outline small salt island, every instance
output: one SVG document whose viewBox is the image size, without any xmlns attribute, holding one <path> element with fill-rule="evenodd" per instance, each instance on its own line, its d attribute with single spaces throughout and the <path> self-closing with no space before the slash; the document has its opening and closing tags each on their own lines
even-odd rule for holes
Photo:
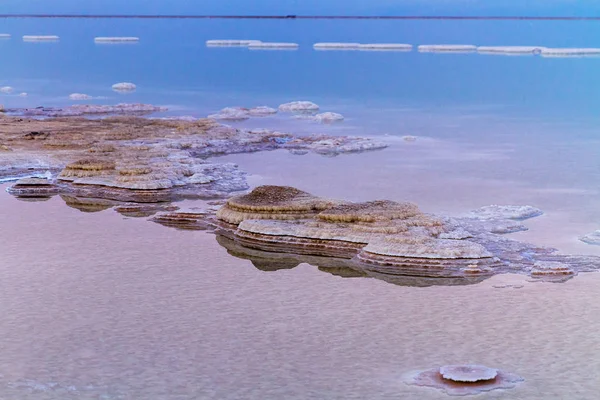
<svg viewBox="0 0 600 400">
<path fill-rule="evenodd" d="M 134 84 L 129 82 L 120 82 L 122 83 L 117 83 L 112 85 L 112 87 L 113 91 L 120 92 L 132 92 L 136 90 L 137 88 L 138 87 Z"/>
<path fill-rule="evenodd" d="M 534 55 L 541 54 L 545 48 L 538 46 L 477 46 L 477 52 L 481 54 L 502 55 Z"/>
<path fill-rule="evenodd" d="M 60 37 L 56 35 L 26 35 L 22 37 L 23 41 L 28 42 L 48 42 L 59 41 Z"/>
<path fill-rule="evenodd" d="M 95 43 L 135 43 L 139 42 L 140 39 L 137 37 L 95 37 L 94 40 Z"/>
<path fill-rule="evenodd" d="M 358 48 L 359 50 L 382 51 L 401 51 L 408 52 L 413 50 L 413 46 L 409 44 L 393 43 L 369 43 L 367 44 L 360 44 Z"/>
<path fill-rule="evenodd" d="M 256 44 L 262 42 L 258 40 L 206 40 L 206 47 L 246 47 L 251 44 Z"/>
<path fill-rule="evenodd" d="M 422 45 L 418 46 L 418 51 L 421 52 L 446 53 L 469 53 L 477 51 L 477 47 L 473 45 L 451 44 L 435 44 L 433 45 Z"/>
<path fill-rule="evenodd" d="M 275 42 L 256 42 L 254 43 L 250 43 L 248 46 L 249 49 L 257 50 L 266 49 L 271 49 L 278 50 L 282 49 L 291 50 L 299 49 L 299 45 L 297 43 Z"/>
<path fill-rule="evenodd" d="M 86 94 L 78 93 L 73 93 L 69 95 L 69 99 L 79 101 L 92 99 L 92 97 Z"/>
<path fill-rule="evenodd" d="M 350 43 L 325 42 L 321 43 L 315 43 L 312 47 L 316 50 L 357 50 L 361 44 L 357 43 Z"/>
<path fill-rule="evenodd" d="M 295 101 L 291 102 L 282 104 L 278 107 L 279 111 L 284 112 L 295 112 L 300 113 L 311 112 L 315 112 L 319 110 L 319 106 L 313 102 L 307 101 Z"/>
<path fill-rule="evenodd" d="M 11 38 L 11 34 L 1 33 L 0 34 L 0 39 L 9 39 Z"/>
<path fill-rule="evenodd" d="M 13 93 L 14 90 L 15 89 L 9 86 L 3 86 L 5 87 L 0 87 L 0 93 L 7 94 L 9 94 Z"/>
</svg>

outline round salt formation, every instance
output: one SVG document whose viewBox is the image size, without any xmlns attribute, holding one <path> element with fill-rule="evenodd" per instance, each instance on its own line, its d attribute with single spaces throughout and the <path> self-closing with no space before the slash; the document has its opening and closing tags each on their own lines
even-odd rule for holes
<svg viewBox="0 0 600 400">
<path fill-rule="evenodd" d="M 369 50 L 390 51 L 412 51 L 413 46 L 409 44 L 389 43 L 373 43 L 369 44 L 360 44 L 358 48 L 360 50 Z"/>
<path fill-rule="evenodd" d="M 11 94 L 14 90 L 15 89 L 9 86 L 4 86 L 6 87 L 0 87 L 0 93 L 7 94 Z"/>
<path fill-rule="evenodd" d="M 293 101 L 295 102 L 286 103 L 279 105 L 279 111 L 284 112 L 298 112 L 302 113 L 307 112 L 314 112 L 319 110 L 319 106 L 313 102 L 307 101 Z"/>
<path fill-rule="evenodd" d="M 438 368 L 435 368 L 421 372 L 411 378 L 407 383 L 418 386 L 435 388 L 443 391 L 447 394 L 456 396 L 473 395 L 493 390 L 514 388 L 518 383 L 524 380 L 515 374 L 479 365 L 449 365 Z"/>
<path fill-rule="evenodd" d="M 418 46 L 418 52 L 442 52 L 440 53 L 448 52 L 459 52 L 457 53 L 476 52 L 477 47 L 473 45 L 461 45 L 459 44 L 455 45 L 450 44 L 446 45 L 422 45 Z"/>
<path fill-rule="evenodd" d="M 330 112 L 326 112 L 324 113 L 318 114 L 313 118 L 317 121 L 323 123 L 330 123 L 337 122 L 345 120 L 344 119 L 343 115 L 336 113 Z"/>
<path fill-rule="evenodd" d="M 544 213 L 539 209 L 528 205 L 520 206 L 509 205 L 505 206 L 497 205 L 491 205 L 482 207 L 469 213 L 469 217 L 484 220 L 495 219 L 500 220 L 500 219 L 523 220 L 536 217 L 541 215 Z"/>
<path fill-rule="evenodd" d="M 135 91 L 137 87 L 135 84 L 128 82 L 120 82 L 122 83 L 117 83 L 112 85 L 112 87 L 113 91 L 120 92 L 130 92 Z"/>
<path fill-rule="evenodd" d="M 243 47 L 248 46 L 252 44 L 262 43 L 258 40 L 206 40 L 206 46 L 211 47 L 226 47 L 230 46 L 233 47 Z"/>
<path fill-rule="evenodd" d="M 25 92 L 21 92 L 20 94 L 19 92 L 19 97 L 27 97 L 28 95 L 29 94 Z"/>
<path fill-rule="evenodd" d="M 134 43 L 139 42 L 140 39 L 137 37 L 95 37 L 94 40 L 97 43 L 124 43 L 126 42 L 130 43 Z"/>
<path fill-rule="evenodd" d="M 596 56 L 600 56 L 600 48 L 544 48 L 540 54 L 544 57 L 573 57 Z"/>
<path fill-rule="evenodd" d="M 44 35 L 40 36 L 32 35 L 27 35 L 23 36 L 23 41 L 39 42 L 50 41 L 57 41 L 60 39 L 59 36 L 53 35 Z"/>
<path fill-rule="evenodd" d="M 360 44 L 358 43 L 341 43 L 328 42 L 324 43 L 315 43 L 313 46 L 314 49 L 319 50 L 355 50 L 359 48 Z"/>
<path fill-rule="evenodd" d="M 296 49 L 300 46 L 296 43 L 274 42 L 253 42 L 248 44 L 248 49 Z"/>
<path fill-rule="evenodd" d="M 87 100 L 92 99 L 92 97 L 86 94 L 78 93 L 73 93 L 69 95 L 69 99 L 74 100 L 80 101 L 83 100 Z"/>
<path fill-rule="evenodd" d="M 545 47 L 533 46 L 477 46 L 477 51 L 482 54 L 515 55 L 528 55 L 541 54 Z"/>
<path fill-rule="evenodd" d="M 58 188 L 53 182 L 48 179 L 42 178 L 24 178 L 19 180 L 13 185 L 7 189 L 7 192 L 17 197 L 30 198 L 44 198 L 52 196 L 58 193 Z"/>
</svg>

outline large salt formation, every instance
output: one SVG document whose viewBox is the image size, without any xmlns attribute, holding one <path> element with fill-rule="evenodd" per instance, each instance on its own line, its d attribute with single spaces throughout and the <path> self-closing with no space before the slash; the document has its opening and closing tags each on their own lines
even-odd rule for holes
<svg viewBox="0 0 600 400">
<path fill-rule="evenodd" d="M 415 204 L 383 200 L 360 203 L 352 203 L 322 199 L 291 187 L 263 186 L 257 188 L 249 194 L 233 197 L 217 213 L 218 233 L 233 239 L 242 246 L 262 251 L 337 258 L 351 260 L 353 269 L 367 273 L 372 272 L 388 275 L 416 276 L 434 278 L 451 278 L 484 277 L 499 273 L 525 273 L 538 280 L 563 281 L 570 278 L 579 271 L 590 271 L 600 268 L 600 258 L 557 255 L 554 249 L 542 248 L 508 239 L 494 231 L 499 226 L 515 224 L 510 218 L 525 218 L 539 215 L 539 210 L 528 207 L 504 207 L 494 206 L 475 211 L 467 217 L 454 219 L 422 213 Z"/>
</svg>

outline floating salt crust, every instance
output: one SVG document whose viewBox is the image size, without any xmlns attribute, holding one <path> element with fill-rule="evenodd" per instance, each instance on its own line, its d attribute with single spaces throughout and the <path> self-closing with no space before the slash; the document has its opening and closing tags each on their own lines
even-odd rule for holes
<svg viewBox="0 0 600 400">
<path fill-rule="evenodd" d="M 462 45 L 458 44 L 454 45 L 450 44 L 448 45 L 422 45 L 418 46 L 418 51 L 421 52 L 475 52 L 477 49 L 477 47 L 473 45 Z"/>
<path fill-rule="evenodd" d="M 260 42 L 259 40 L 209 40 L 207 41 L 206 42 L 206 46 L 211 47 L 217 47 L 238 46 L 248 46 L 251 44 L 261 43 Z"/>
<path fill-rule="evenodd" d="M 325 42 L 323 43 L 315 43 L 313 46 L 314 49 L 321 50 L 354 50 L 359 48 L 360 44 L 358 43 L 345 43 L 329 42 Z"/>
<path fill-rule="evenodd" d="M 11 34 L 0 34 L 0 39 L 7 39 L 11 38 Z"/>
<path fill-rule="evenodd" d="M 24 36 L 23 37 L 23 41 L 57 41 L 60 39 L 59 36 L 53 35 L 38 36 L 32 35 L 26 35 Z"/>
<path fill-rule="evenodd" d="M 476 48 L 478 52 L 484 54 L 519 54 L 523 55 L 528 54 L 541 54 L 545 48 L 538 46 L 481 46 Z"/>
<path fill-rule="evenodd" d="M 600 48 L 544 48 L 540 54 L 544 57 L 575 57 L 596 56 L 600 56 Z"/>
<path fill-rule="evenodd" d="M 296 43 L 290 43 L 280 42 L 282 43 L 274 42 L 257 42 L 255 43 L 250 43 L 248 46 L 249 49 L 296 49 L 300 46 Z"/>
<path fill-rule="evenodd" d="M 140 39 L 137 37 L 95 37 L 94 40 L 97 43 L 121 43 L 126 42 L 130 43 L 135 42 L 139 42 Z"/>
<path fill-rule="evenodd" d="M 392 51 L 412 51 L 413 46 L 409 44 L 391 43 L 372 43 L 368 44 L 360 44 L 358 50 L 378 50 L 385 51 L 383 50 Z"/>
</svg>

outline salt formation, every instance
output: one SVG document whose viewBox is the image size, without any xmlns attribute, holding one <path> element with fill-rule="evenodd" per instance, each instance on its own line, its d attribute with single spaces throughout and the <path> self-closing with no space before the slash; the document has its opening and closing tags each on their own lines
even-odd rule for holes
<svg viewBox="0 0 600 400">
<path fill-rule="evenodd" d="M 92 99 L 92 97 L 86 94 L 78 93 L 73 93 L 69 95 L 69 99 L 79 101 Z"/>
<path fill-rule="evenodd" d="M 514 55 L 529 55 L 540 54 L 544 51 L 545 47 L 533 46 L 477 46 L 477 51 L 482 54 Z"/>
<path fill-rule="evenodd" d="M 19 92 L 19 97 L 27 97 L 28 95 L 29 94 L 25 92 L 21 92 L 20 94 Z"/>
<path fill-rule="evenodd" d="M 412 51 L 413 46 L 409 44 L 389 43 L 373 43 L 369 44 L 360 44 L 358 47 L 359 50 L 365 50 L 396 51 Z"/>
<path fill-rule="evenodd" d="M 15 184 L 8 188 L 8 192 L 16 197 L 27 198 L 46 198 L 58 194 L 59 190 L 58 188 L 51 180 L 43 178 L 24 178 L 17 181 Z"/>
<path fill-rule="evenodd" d="M 248 119 L 251 117 L 262 117 L 272 115 L 277 113 L 276 109 L 265 106 L 260 106 L 252 108 L 236 107 L 229 107 L 222 109 L 219 113 L 210 115 L 207 117 L 210 118 L 220 120 L 236 121 L 240 121 Z"/>
<path fill-rule="evenodd" d="M 126 217 L 135 218 L 144 218 L 152 216 L 160 212 L 166 212 L 175 211 L 179 209 L 179 207 L 169 204 L 164 205 L 160 203 L 141 204 L 137 203 L 126 203 L 114 207 L 114 210 L 120 214 Z"/>
<path fill-rule="evenodd" d="M 280 42 L 282 43 L 274 42 L 253 42 L 248 44 L 248 48 L 251 49 L 296 49 L 300 46 L 296 43 L 288 43 Z"/>
<path fill-rule="evenodd" d="M 329 112 L 324 112 L 326 113 L 321 113 L 314 116 L 314 120 L 318 122 L 325 123 L 330 123 L 337 122 L 345 120 L 344 119 L 343 115 L 337 113 Z"/>
<path fill-rule="evenodd" d="M 473 211 L 468 215 L 471 217 L 481 219 L 500 219 L 523 220 L 539 216 L 544 213 L 539 209 L 531 206 L 511 206 L 489 205 Z"/>
<path fill-rule="evenodd" d="M 139 38 L 137 37 L 95 37 L 94 40 L 97 43 L 121 43 L 128 42 L 130 43 L 135 42 L 139 42 Z"/>
<path fill-rule="evenodd" d="M 117 83 L 112 85 L 112 87 L 113 91 L 120 92 L 130 92 L 135 91 L 137 87 L 135 84 L 127 82 L 120 82 L 122 83 Z"/>
<path fill-rule="evenodd" d="M 227 46 L 236 47 L 245 47 L 251 44 L 257 44 L 262 42 L 258 40 L 206 40 L 206 46 L 211 47 L 229 47 Z"/>
<path fill-rule="evenodd" d="M 586 235 L 580 237 L 579 240 L 585 243 L 592 245 L 600 245 L 600 230 L 596 230 L 596 231 L 590 233 Z"/>
<path fill-rule="evenodd" d="M 456 396 L 473 395 L 493 390 L 514 388 L 519 383 L 524 380 L 515 374 L 479 365 L 449 365 L 420 372 L 411 378 L 407 383 L 412 385 L 435 388 L 443 391 L 447 394 Z"/>
<path fill-rule="evenodd" d="M 0 93 L 7 94 L 11 94 L 14 90 L 15 89 L 9 86 L 4 86 L 6 87 L 0 87 Z"/>
<path fill-rule="evenodd" d="M 544 57 L 573 57 L 596 56 L 600 56 L 600 48 L 544 48 L 540 54 Z"/>
<path fill-rule="evenodd" d="M 408 135 L 404 136 L 403 135 L 402 139 L 407 142 L 413 142 L 417 140 L 418 139 L 414 136 Z"/>
<path fill-rule="evenodd" d="M 7 39 L 11 38 L 11 34 L 0 34 L 0 39 Z"/>
<path fill-rule="evenodd" d="M 63 108 L 47 107 L 43 107 L 19 109 L 8 109 L 6 112 L 13 115 L 47 117 L 66 117 L 90 115 L 113 114 L 140 115 L 144 115 L 167 110 L 166 108 L 147 104 L 137 104 L 121 103 L 116 105 L 75 105 Z"/>
<path fill-rule="evenodd" d="M 563 263 L 559 262 L 543 261 L 539 261 L 535 263 L 533 268 L 531 272 L 531 277 L 533 278 L 550 281 L 564 281 L 570 279 L 574 274 L 575 276 L 575 271 L 568 266 Z"/>
<path fill-rule="evenodd" d="M 313 102 L 307 101 L 293 101 L 295 102 L 286 103 L 279 105 L 279 111 L 284 112 L 296 112 L 300 113 L 309 112 L 315 112 L 319 110 L 319 106 Z"/>
<path fill-rule="evenodd" d="M 23 37 L 23 41 L 37 42 L 42 41 L 57 41 L 60 39 L 59 36 L 53 35 L 38 36 L 34 35 L 26 35 L 24 36 Z"/>
<path fill-rule="evenodd" d="M 151 220 L 164 226 L 170 227 L 182 230 L 206 230 L 210 228 L 210 226 L 206 221 L 206 213 L 200 212 L 201 213 L 193 212 L 174 212 L 170 213 L 159 214 Z"/>
<path fill-rule="evenodd" d="M 313 46 L 314 49 L 319 50 L 355 50 L 359 48 L 360 44 L 358 43 L 338 43 L 329 42 L 325 43 L 315 43 Z"/>
<path fill-rule="evenodd" d="M 440 52 L 442 53 L 447 52 L 459 52 L 457 53 L 476 52 L 477 47 L 473 45 L 457 45 L 422 45 L 418 46 L 418 52 Z"/>
</svg>

